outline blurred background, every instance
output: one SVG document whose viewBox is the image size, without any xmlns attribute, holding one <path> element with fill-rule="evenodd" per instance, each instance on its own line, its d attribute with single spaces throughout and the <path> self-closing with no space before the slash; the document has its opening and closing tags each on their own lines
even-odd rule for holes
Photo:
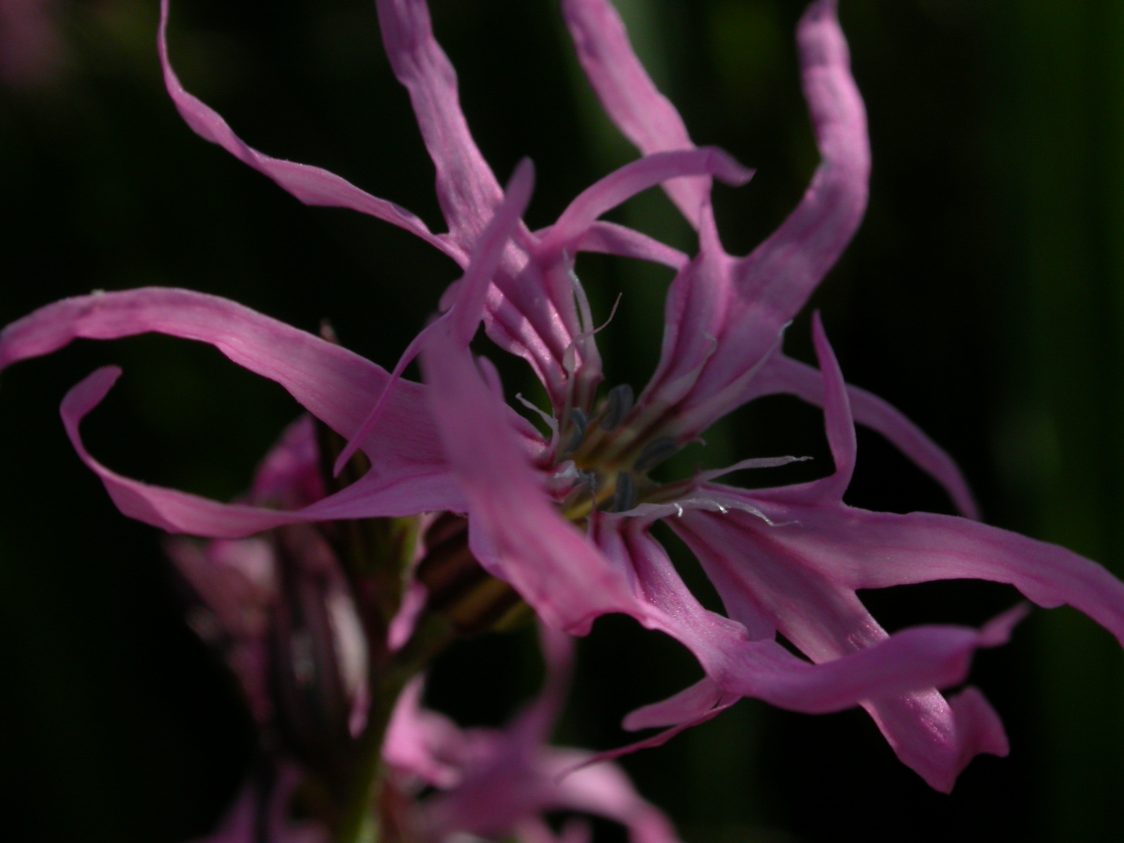
<svg viewBox="0 0 1124 843">
<path fill-rule="evenodd" d="M 848 380 L 888 398 L 948 448 L 969 476 L 988 522 L 1072 547 L 1124 575 L 1124 238 L 1124 6 L 1115 0 L 1082 3 L 843 0 L 842 17 L 869 115 L 875 165 L 870 210 L 855 243 L 815 298 Z M 92 452 L 119 471 L 224 499 L 239 494 L 268 445 L 297 411 L 286 395 L 196 344 L 149 337 L 111 344 L 86 343 L 3 373 L 0 391 L 0 635 L 5 652 L 0 747 L 8 840 L 172 843 L 205 833 L 237 791 L 250 756 L 253 737 L 229 676 L 182 622 L 183 594 L 155 532 L 121 517 L 67 445 L 56 410 L 64 391 L 99 364 L 122 364 L 125 378 L 85 427 Z M 310 331 L 328 318 L 344 344 L 387 367 L 426 320 L 454 267 L 405 233 L 347 212 L 306 208 L 184 127 L 163 91 L 155 56 L 156 3 L 131 0 L 0 0 L 0 189 L 3 197 L 1 325 L 61 296 L 155 284 L 217 292 Z M 625 764 L 646 796 L 667 809 L 689 842 L 943 839 L 1106 840 L 1119 833 L 1124 774 L 1124 658 L 1111 636 L 1074 611 L 1035 612 L 1005 649 L 980 653 L 972 676 L 1005 718 L 1013 749 L 1009 759 L 979 758 L 945 797 L 900 765 L 862 712 L 808 718 L 746 701 L 716 720 Z M 268 4 L 178 0 L 173 11 L 171 52 L 186 86 L 221 111 L 246 141 L 271 154 L 325 166 L 372 192 L 403 204 L 440 229 L 431 175 L 407 102 L 382 55 L 372 3 L 357 0 L 281 0 Z M 639 51 L 699 142 L 721 145 L 758 173 L 747 188 L 718 191 L 719 225 L 730 251 L 748 252 L 797 201 L 817 161 L 799 88 L 792 32 L 803 5 L 787 0 L 619 0 Z M 523 155 L 535 159 L 538 179 L 529 222 L 546 225 L 582 187 L 634 155 L 601 114 L 575 63 L 554 0 L 434 1 L 436 32 L 459 70 L 464 106 L 484 153 L 503 179 Z M 601 748 L 621 744 L 620 715 L 692 682 L 696 669 L 677 647 L 610 617 L 586 641 L 562 741 Z M 539 683 L 533 637 L 527 634 L 470 640 L 437 665 L 429 691 L 434 704 L 466 723 L 501 723 Z M 657 355 L 666 272 L 590 258 L 578 265 L 601 319 L 621 292 L 619 315 L 601 336 L 610 382 L 643 383 Z M 818 413 L 778 398 L 744 409 L 692 456 L 711 467 L 749 456 L 795 453 L 827 458 Z M 887 628 L 932 621 L 978 623 L 1015 601 L 1009 589 L 959 582 L 863 595 Z M 859 472 L 847 500 L 873 509 L 949 511 L 943 493 L 874 434 L 860 434 Z M 692 250 L 690 233 L 659 194 L 632 203 L 616 218 Z M 810 361 L 809 308 L 787 333 L 789 352 Z M 527 387 L 525 372 L 505 368 L 509 391 Z"/>
</svg>

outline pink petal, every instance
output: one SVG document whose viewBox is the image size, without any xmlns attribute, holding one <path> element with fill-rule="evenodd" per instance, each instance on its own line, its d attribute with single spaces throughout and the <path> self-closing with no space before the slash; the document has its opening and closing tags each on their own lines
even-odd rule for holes
<svg viewBox="0 0 1124 843">
<path fill-rule="evenodd" d="M 950 455 L 900 412 L 882 399 L 861 388 L 847 386 L 847 393 L 855 421 L 880 433 L 944 488 L 961 514 L 972 519 L 978 518 L 978 510 L 969 486 Z M 744 400 L 780 393 L 793 395 L 814 405 L 822 406 L 824 399 L 824 377 L 817 369 L 777 353 L 771 357 L 754 379 Z"/>
<path fill-rule="evenodd" d="M 463 501 L 445 470 L 429 473 L 414 470 L 388 478 L 371 472 L 339 492 L 298 510 L 276 510 L 241 504 L 225 504 L 176 490 L 144 483 L 119 475 L 98 462 L 86 450 L 79 433 L 79 423 L 106 395 L 121 373 L 116 367 L 104 367 L 97 370 L 70 390 L 62 403 L 61 414 L 72 445 L 85 464 L 98 475 L 113 501 L 123 514 L 169 532 L 219 538 L 238 538 L 286 524 L 327 520 L 379 517 L 402 517 L 428 511 L 463 509 Z"/>
<path fill-rule="evenodd" d="M 478 240 L 464 276 L 457 282 L 453 294 L 455 298 L 448 311 L 428 326 L 410 344 L 399 360 L 370 412 L 335 461 L 334 473 L 338 475 L 362 442 L 370 437 L 388 399 L 406 368 L 417 356 L 433 331 L 451 329 L 460 341 L 466 344 L 472 339 L 482 319 L 490 281 L 497 269 L 507 243 L 519 223 L 529 201 L 534 179 L 533 166 L 526 158 L 518 165 L 507 195 L 490 223 Z M 448 328 L 442 323 L 450 321 Z"/>
<path fill-rule="evenodd" d="M 661 548 L 635 520 L 605 518 L 596 533 L 599 545 L 617 566 L 629 565 L 637 597 L 651 607 L 643 625 L 663 631 L 693 650 L 708 678 L 666 701 L 631 713 L 625 727 L 673 726 L 671 730 L 639 744 L 597 756 L 599 760 L 665 742 L 682 729 L 709 719 L 744 695 L 784 707 L 816 714 L 861 704 L 869 709 L 902 759 L 937 787 L 949 786 L 968 758 L 991 747 L 989 730 L 972 723 L 960 725 L 941 696 L 925 686 L 955 684 L 965 676 L 973 649 L 1003 643 L 1020 612 L 1001 618 L 981 631 L 950 627 L 920 627 L 888 637 L 859 604 L 855 595 L 815 576 L 787 557 L 773 563 L 768 546 L 740 533 L 759 520 L 736 512 L 720 516 L 692 512 L 673 524 L 701 561 L 732 616 L 752 629 L 748 637 L 740 625 L 704 610 L 681 582 Z M 812 658 L 816 665 L 799 660 L 770 638 L 776 628 Z"/>
<path fill-rule="evenodd" d="M 629 713 L 625 718 L 622 725 L 627 730 L 638 730 L 687 724 L 696 725 L 723 711 L 739 700 L 740 696 L 723 691 L 713 679 L 706 677 L 698 682 L 662 701 L 644 706 Z"/>
<path fill-rule="evenodd" d="M 540 254 L 559 252 L 570 247 L 603 214 L 642 192 L 660 184 L 700 172 L 717 177 L 727 184 L 738 185 L 747 183 L 753 172 L 743 167 L 723 151 L 710 147 L 703 148 L 655 153 L 625 165 L 592 185 L 575 198 L 545 235 L 539 249 Z"/>
<path fill-rule="evenodd" d="M 422 136 L 437 172 L 437 190 L 439 202 L 454 239 L 467 251 L 491 218 L 502 197 L 500 185 L 473 140 L 460 105 L 455 70 L 434 37 L 427 4 L 419 0 L 379 0 L 376 4 L 383 41 L 394 73 L 408 91 Z"/>
<path fill-rule="evenodd" d="M 339 347 L 226 300 L 193 292 L 152 288 L 116 293 L 102 293 L 55 302 L 6 327 L 0 334 L 0 369 L 22 360 L 51 353 L 77 339 L 114 339 L 153 331 L 212 344 L 238 365 L 281 384 L 310 412 L 345 437 L 358 426 L 370 389 L 386 382 L 387 374 L 375 365 Z M 422 406 L 424 390 L 419 384 L 403 383 L 388 407 L 382 433 L 362 443 L 375 468 L 349 488 L 293 513 L 236 504 L 228 505 L 123 478 L 95 462 L 82 445 L 77 431 L 80 420 L 99 403 L 120 373 L 114 369 L 99 370 L 72 391 L 62 407 L 68 432 L 84 461 L 98 473 L 125 514 L 170 531 L 217 537 L 236 537 L 294 521 L 416 514 L 423 511 L 462 508 L 463 502 L 448 474 L 440 441 Z"/>
<path fill-rule="evenodd" d="M 373 395 L 382 390 L 388 378 L 386 371 L 348 350 L 220 297 L 176 289 L 144 288 L 137 290 L 96 294 L 61 300 L 40 309 L 0 330 L 0 371 L 16 362 L 49 354 L 77 339 L 111 340 L 147 333 L 159 333 L 210 344 L 238 365 L 281 385 L 307 410 L 342 436 L 350 436 L 358 427 Z M 389 473 L 420 466 L 436 469 L 443 464 L 442 448 L 432 424 L 424 412 L 424 388 L 415 383 L 402 383 L 387 410 L 382 435 L 363 443 L 363 449 L 382 470 Z"/>
<path fill-rule="evenodd" d="M 853 589 L 877 588 L 950 579 L 970 578 L 1011 584 L 1033 603 L 1049 608 L 1066 604 L 1082 612 L 1111 632 L 1124 647 L 1124 584 L 1105 568 L 1062 547 L 961 518 L 927 513 L 895 514 L 870 512 L 852 508 L 811 508 L 804 511 L 789 507 L 770 512 L 783 521 L 786 516 L 800 519 L 798 530 L 781 526 L 769 532 L 772 541 L 789 549 L 822 573 Z M 768 508 L 768 502 L 755 496 L 758 505 Z"/>
<path fill-rule="evenodd" d="M 688 263 L 688 257 L 683 253 L 654 239 L 628 228 L 610 222 L 600 221 L 590 226 L 574 246 L 576 252 L 596 252 L 660 264 L 679 270 Z"/>
<path fill-rule="evenodd" d="M 450 237 L 465 254 L 471 252 L 504 196 L 499 184 L 473 140 L 460 105 L 455 71 L 434 36 L 426 2 L 414 0 L 378 0 L 376 6 L 385 47 L 395 75 L 408 91 L 425 144 L 435 167 L 438 198 L 450 230 Z M 487 299 L 486 326 L 491 339 L 507 351 L 525 359 L 547 387 L 552 399 L 563 403 L 567 378 L 562 359 L 579 332 L 570 285 L 552 284 L 549 279 L 519 277 L 526 271 L 538 271 L 528 265 L 526 253 L 513 245 L 508 247 L 501 272 L 495 274 Z M 521 229 L 520 236 L 531 236 Z"/>
<path fill-rule="evenodd" d="M 263 460 L 255 473 L 250 499 L 257 504 L 291 508 L 308 504 L 323 497 L 325 492 L 320 463 L 320 451 L 316 438 L 315 423 L 310 416 L 305 415 L 289 426 Z"/>
<path fill-rule="evenodd" d="M 838 664 L 889 645 L 898 637 L 919 632 L 914 629 L 889 637 L 862 605 L 853 591 L 773 539 L 779 533 L 800 531 L 802 524 L 768 526 L 757 519 L 737 513 L 719 517 L 692 511 L 676 527 L 703 564 L 725 602 L 750 601 L 771 619 L 781 634 L 819 665 Z M 947 791 L 965 764 L 978 752 L 992 750 L 994 743 L 988 723 L 998 720 L 992 712 L 981 726 L 969 721 L 970 715 L 983 713 L 978 706 L 959 719 L 937 691 L 902 688 L 906 695 L 873 694 L 862 702 L 903 762 L 917 771 L 934 787 Z M 1003 643 L 1011 617 L 980 633 L 979 645 L 988 646 Z M 941 687 L 957 680 L 932 683 Z"/>
<path fill-rule="evenodd" d="M 711 226 L 701 228 L 701 256 L 677 278 L 669 295 L 666 319 L 667 326 L 659 370 L 639 404 L 680 404 L 669 434 L 685 441 L 699 434 L 714 421 L 746 401 L 746 393 L 764 362 L 778 347 L 784 326 L 791 321 L 846 247 L 862 219 L 866 204 L 870 161 L 864 108 L 850 71 L 847 46 L 835 16 L 834 3 L 817 0 L 804 15 L 798 30 L 804 85 L 822 161 L 802 201 L 780 228 L 744 259 L 733 263 L 724 253 Z"/>
<path fill-rule="evenodd" d="M 620 130 L 645 154 L 694 147 L 678 111 L 657 89 L 635 54 L 619 15 L 607 0 L 563 0 L 563 12 L 583 68 L 607 113 Z M 698 177 L 667 182 L 665 189 L 690 223 L 697 226 L 701 209 L 709 200 L 711 180 Z"/>
<path fill-rule="evenodd" d="M 611 611 L 633 613 L 636 608 L 623 581 L 575 528 L 562 519 L 543 490 L 543 484 L 513 437 L 505 406 L 486 386 L 468 351 L 447 334 L 438 333 L 422 355 L 423 368 L 429 387 L 430 405 L 467 503 L 470 520 L 470 546 L 480 563 L 496 576 L 510 583 L 548 624 L 575 634 L 585 634 L 596 617 Z"/>
<path fill-rule="evenodd" d="M 604 763 L 593 766 L 587 766 L 559 779 L 559 773 L 572 767 L 583 754 L 570 751 L 549 750 L 542 755 L 543 772 L 549 775 L 553 772 L 554 792 L 546 795 L 548 807 L 577 811 L 607 818 L 615 821 L 628 829 L 630 843 L 674 843 L 680 839 L 669 821 L 656 807 L 642 798 L 620 768 Z"/>
<path fill-rule="evenodd" d="M 430 785 L 442 788 L 453 788 L 461 781 L 464 758 L 468 750 L 467 743 L 461 731 L 454 723 L 438 713 L 423 708 L 421 701 L 423 684 L 420 678 L 411 682 L 398 698 L 388 727 L 382 750 L 382 758 L 396 773 L 412 776 Z"/>
<path fill-rule="evenodd" d="M 865 110 L 850 71 L 848 48 L 837 19 L 834 0 L 818 0 L 810 6 L 799 23 L 798 36 L 804 89 L 822 161 L 802 201 L 777 231 L 758 246 L 735 270 L 736 284 L 747 313 L 755 314 L 754 323 L 744 328 L 767 334 L 791 320 L 849 243 L 864 215 L 867 200 L 870 162 Z"/>
<path fill-rule="evenodd" d="M 361 190 L 342 178 L 321 168 L 279 159 L 263 154 L 244 143 L 220 115 L 185 89 L 172 68 L 168 55 L 167 34 L 170 0 L 161 0 L 161 13 L 157 46 L 167 91 L 185 122 L 200 137 L 219 146 L 241 161 L 269 178 L 300 201 L 308 205 L 344 208 L 357 211 L 390 223 L 414 234 L 459 263 L 465 261 L 462 252 L 447 240 L 432 233 L 418 217 L 394 203 L 373 196 Z"/>
</svg>

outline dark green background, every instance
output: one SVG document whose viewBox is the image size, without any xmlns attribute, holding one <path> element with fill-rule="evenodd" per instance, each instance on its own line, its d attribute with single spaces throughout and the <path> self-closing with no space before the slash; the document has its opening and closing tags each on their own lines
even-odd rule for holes
<svg viewBox="0 0 1124 843">
<path fill-rule="evenodd" d="M 970 477 L 989 522 L 1068 545 L 1124 574 L 1124 424 L 1124 50 L 1124 4 L 1109 0 L 1064 5 L 1043 0 L 843 0 L 842 16 L 869 111 L 875 165 L 870 211 L 856 242 L 815 299 L 849 380 L 889 398 L 951 450 Z M 6 653 L 0 729 L 6 831 L 24 841 L 177 841 L 203 832 L 238 785 L 251 740 L 229 681 L 179 621 L 180 594 L 154 531 L 121 518 L 67 445 L 55 412 L 64 390 L 100 363 L 122 363 L 126 378 L 86 426 L 91 449 L 115 469 L 220 497 L 239 493 L 261 453 L 295 411 L 286 396 L 197 345 L 148 338 L 79 348 L 5 372 L 0 387 L 0 641 Z M 346 345 L 388 366 L 430 312 L 453 267 L 404 233 L 346 212 L 308 209 L 184 128 L 162 90 L 154 52 L 155 2 L 58 2 L 65 56 L 55 79 L 0 95 L 0 169 L 4 219 L 0 324 L 63 295 L 160 283 L 220 293 L 309 330 L 327 316 Z M 863 714 L 803 717 L 748 703 L 662 749 L 625 761 L 645 793 L 668 809 L 689 841 L 903 839 L 1103 840 L 1119 833 L 1124 774 L 1124 658 L 1109 635 L 1072 611 L 1036 612 L 1006 649 L 979 655 L 973 677 L 1007 720 L 1013 755 L 974 762 L 950 798 L 932 792 L 896 761 Z M 430 172 L 406 102 L 381 55 L 372 5 L 364 0 L 289 0 L 268 4 L 178 0 L 171 47 L 186 85 L 220 110 L 249 142 L 271 153 L 325 166 L 439 224 Z M 748 251 L 797 200 L 816 162 L 799 91 L 792 33 L 802 5 L 788 0 L 622 1 L 654 76 L 681 108 L 697 142 L 720 144 L 758 172 L 748 188 L 719 193 L 720 228 L 731 250 Z M 527 154 L 538 168 L 530 222 L 545 225 L 581 187 L 630 157 L 582 83 L 551 0 L 436 1 L 436 30 L 460 71 L 464 104 L 482 147 L 502 178 Z M 609 618 L 586 644 L 564 740 L 601 747 L 619 744 L 618 716 L 693 679 L 690 661 L 672 645 Z M 532 643 L 526 637 L 477 639 L 438 667 L 432 697 L 467 722 L 498 722 L 535 684 Z M 619 315 L 602 337 L 610 380 L 641 384 L 657 352 L 664 274 L 591 259 L 579 267 L 603 316 L 617 291 L 625 292 Z M 817 413 L 782 401 L 765 401 L 743 412 L 698 455 L 709 464 L 781 452 L 825 454 Z M 1013 599 L 1004 588 L 957 584 L 871 594 L 869 603 L 888 628 L 924 621 L 978 622 Z M 863 434 L 852 503 L 901 511 L 946 508 L 942 494 L 877 437 Z M 690 236 L 660 196 L 632 204 L 620 218 L 691 248 Z M 788 348 L 810 360 L 807 312 L 789 329 Z"/>
</svg>

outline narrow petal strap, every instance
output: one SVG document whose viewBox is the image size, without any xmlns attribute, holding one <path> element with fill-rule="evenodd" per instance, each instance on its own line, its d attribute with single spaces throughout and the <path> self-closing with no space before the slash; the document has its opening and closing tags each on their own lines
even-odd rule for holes
<svg viewBox="0 0 1124 843">
<path fill-rule="evenodd" d="M 380 392 L 389 378 L 385 370 L 348 350 L 221 297 L 172 288 L 142 288 L 128 291 L 100 293 L 60 300 L 42 308 L 0 330 L 0 370 L 25 359 L 47 355 L 78 339 L 111 340 L 148 333 L 158 333 L 210 344 L 239 366 L 283 386 L 305 409 L 345 438 L 355 433 L 374 395 Z M 442 464 L 442 449 L 434 427 L 424 411 L 424 386 L 403 381 L 386 410 L 381 436 L 361 443 L 373 461 L 385 467 L 402 464 Z"/>
<path fill-rule="evenodd" d="M 563 13 L 583 69 L 608 115 L 627 138 L 645 154 L 695 147 L 675 106 L 656 88 L 633 49 L 621 18 L 608 0 L 563 0 Z M 691 224 L 699 225 L 701 209 L 709 202 L 711 179 L 706 177 L 691 177 L 668 182 L 663 187 Z"/>
<path fill-rule="evenodd" d="M 427 511 L 463 510 L 465 504 L 447 473 L 418 471 L 390 477 L 371 472 L 344 490 L 299 510 L 277 510 L 237 503 L 222 503 L 181 491 L 145 483 L 120 475 L 95 460 L 85 447 L 80 435 L 79 426 L 84 417 L 102 401 L 122 372 L 115 367 L 102 367 L 72 388 L 61 405 L 61 413 L 68 436 L 82 461 L 99 477 L 118 509 L 127 516 L 169 532 L 216 538 L 239 538 L 287 524 L 328 520 L 407 516 Z"/>
<path fill-rule="evenodd" d="M 177 109 L 188 126 L 202 138 L 219 146 L 247 165 L 266 176 L 303 203 L 310 205 L 343 208 L 357 211 L 392 224 L 412 233 L 463 265 L 464 253 L 445 239 L 431 232 L 422 220 L 397 204 L 368 194 L 341 177 L 321 168 L 271 157 L 251 148 L 235 134 L 227 122 L 215 111 L 185 89 L 171 65 L 167 45 L 167 30 L 170 0 L 161 0 L 161 13 L 157 46 L 166 88 Z"/>
</svg>

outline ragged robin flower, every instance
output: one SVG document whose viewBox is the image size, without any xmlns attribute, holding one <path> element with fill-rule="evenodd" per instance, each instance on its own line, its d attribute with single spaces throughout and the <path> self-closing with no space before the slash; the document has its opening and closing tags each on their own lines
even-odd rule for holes
<svg viewBox="0 0 1124 843">
<path fill-rule="evenodd" d="M 698 659 L 706 678 L 670 700 L 633 712 L 625 725 L 668 729 L 645 743 L 656 743 L 747 696 L 806 713 L 865 707 L 899 757 L 935 788 L 947 791 L 973 755 L 1007 752 L 1006 738 L 996 712 L 974 688 L 947 700 L 938 690 L 961 682 L 975 648 L 1002 643 L 1022 611 L 1017 608 L 977 630 L 951 626 L 916 627 L 889 635 L 863 607 L 856 590 L 935 580 L 973 578 L 1008 583 L 1039 606 L 1073 605 L 1124 641 L 1124 586 L 1099 566 L 1066 550 L 978 523 L 963 479 L 947 455 L 884 401 L 845 384 L 818 318 L 814 327 L 818 369 L 783 354 L 783 332 L 849 243 L 866 209 L 870 157 L 863 104 L 850 72 L 848 50 L 831 0 L 812 2 L 798 27 L 802 80 L 822 161 L 800 203 L 779 228 L 745 257 L 724 250 L 711 204 L 713 181 L 743 184 L 751 174 L 720 150 L 694 146 L 677 111 L 657 90 L 631 49 L 621 21 L 607 0 L 564 0 L 561 6 L 583 68 L 610 118 L 644 155 L 579 194 L 550 227 L 532 232 L 522 221 L 534 179 L 529 164 L 520 165 L 505 191 L 476 147 L 459 104 L 455 73 L 432 33 L 427 7 L 421 0 L 378 0 L 379 23 L 393 71 L 407 90 L 436 173 L 437 195 L 449 231 L 436 235 L 415 215 L 318 168 L 272 158 L 246 145 L 217 113 L 185 90 L 167 60 L 165 1 L 159 47 L 168 91 L 188 126 L 307 203 L 351 208 L 409 230 L 453 260 L 464 273 L 442 299 L 440 313 L 389 372 L 342 349 L 225 300 L 179 290 L 137 290 L 64 300 L 10 325 L 0 337 L 0 367 L 54 351 L 76 338 L 109 339 L 152 331 L 210 343 L 237 364 L 283 385 L 306 410 L 347 440 L 372 464 L 362 479 L 301 509 L 281 510 L 217 502 L 123 477 L 97 462 L 80 442 L 79 423 L 106 395 L 119 373 L 100 369 L 73 389 L 62 405 L 71 442 L 125 514 L 171 532 L 234 538 L 287 524 L 447 512 L 467 517 L 470 556 L 488 573 L 513 587 L 548 626 L 582 635 L 601 614 L 622 613 L 681 642 Z M 726 474 L 780 465 L 792 459 L 757 457 L 680 480 L 656 480 L 651 471 L 725 415 L 760 396 L 787 392 L 822 407 L 834 470 L 815 482 L 747 491 L 717 481 Z M 578 275 L 582 253 L 593 251 L 666 265 L 676 272 L 668 292 L 659 364 L 644 390 L 604 384 L 594 319 Z M 965 516 L 878 514 L 842 502 L 855 461 L 854 421 L 880 432 L 945 486 Z M 699 234 L 693 257 L 600 217 L 635 194 L 660 185 Z M 468 347 L 481 323 L 497 349 L 527 361 L 548 395 L 541 428 L 505 402 L 496 369 Z M 650 527 L 662 519 L 692 549 L 725 604 L 726 615 L 705 609 L 687 589 Z M 420 355 L 424 385 L 402 378 L 406 366 Z"/>
</svg>

